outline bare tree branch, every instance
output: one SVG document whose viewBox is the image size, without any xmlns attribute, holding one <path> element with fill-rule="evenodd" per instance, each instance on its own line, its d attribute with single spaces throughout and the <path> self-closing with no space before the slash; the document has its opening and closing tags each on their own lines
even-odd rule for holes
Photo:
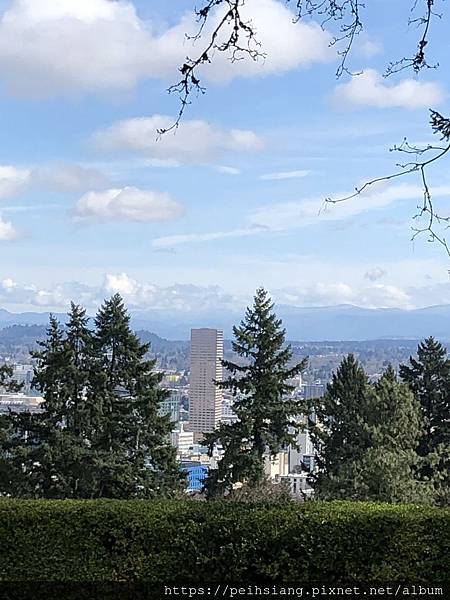
<svg viewBox="0 0 450 600">
<path fill-rule="evenodd" d="M 307 16 L 312 17 L 317 16 L 320 20 L 323 29 L 329 22 L 334 21 L 339 23 L 338 31 L 331 41 L 331 46 L 335 46 L 344 41 L 343 48 L 337 51 L 340 61 L 335 75 L 339 78 L 345 73 L 352 75 L 358 74 L 350 71 L 347 67 L 347 62 L 356 37 L 363 30 L 363 23 L 361 19 L 361 10 L 366 5 L 360 0 L 297 0 L 297 4 L 298 16 L 296 22 Z M 285 0 L 289 3 L 292 0 Z"/>
<path fill-rule="evenodd" d="M 364 191 L 380 182 L 385 182 L 415 173 L 419 174 L 423 192 L 423 203 L 417 207 L 418 211 L 413 218 L 417 220 L 425 216 L 428 222 L 422 227 L 413 227 L 413 240 L 420 234 L 427 234 L 430 242 L 439 242 L 450 257 L 450 248 L 444 236 L 437 233 L 434 226 L 445 224 L 446 228 L 450 222 L 450 216 L 443 216 L 435 211 L 430 188 L 427 178 L 427 169 L 434 163 L 441 159 L 450 152 L 450 119 L 431 109 L 430 121 L 433 133 L 440 136 L 440 141 L 447 142 L 443 145 L 428 145 L 422 148 L 409 145 L 406 139 L 398 146 L 394 146 L 393 151 L 403 152 L 409 155 L 415 154 L 417 158 L 427 153 L 433 153 L 431 157 L 423 161 L 418 160 L 397 165 L 400 170 L 392 174 L 372 179 L 368 181 L 361 186 L 356 188 L 352 194 L 337 199 L 325 198 L 325 204 L 336 204 L 348 201 L 362 195 Z"/>
<path fill-rule="evenodd" d="M 420 0 L 425 3 L 425 14 L 416 18 L 410 18 L 408 23 L 422 29 L 422 35 L 418 43 L 416 52 L 411 58 L 403 58 L 389 64 L 385 74 L 387 76 L 400 71 L 411 68 L 417 73 L 424 68 L 435 68 L 439 65 L 431 65 L 427 62 L 426 55 L 426 50 L 429 43 L 429 37 L 432 21 L 433 19 L 442 17 L 442 15 L 434 11 L 435 0 Z M 413 13 L 417 8 L 419 0 L 415 0 L 411 12 Z"/>
<path fill-rule="evenodd" d="M 206 35 L 205 47 L 194 57 L 188 56 L 180 68 L 181 80 L 169 88 L 169 93 L 178 93 L 180 100 L 180 110 L 171 128 L 158 130 L 160 135 L 178 127 L 193 94 L 204 94 L 206 89 L 201 83 L 199 72 L 201 66 L 211 62 L 214 52 L 229 53 L 231 62 L 247 57 L 255 61 L 265 57 L 257 38 L 257 33 L 251 20 L 246 20 L 242 15 L 242 10 L 247 0 L 205 0 L 203 6 L 195 11 L 199 25 L 197 33 L 192 36 L 186 36 L 187 40 L 198 41 Z M 336 23 L 337 31 L 329 45 L 337 47 L 337 55 L 341 57 L 335 74 L 339 79 L 343 74 L 358 75 L 362 71 L 352 72 L 347 65 L 356 38 L 363 29 L 362 11 L 365 7 L 363 0 L 285 0 L 287 4 L 296 3 L 296 16 L 294 22 L 310 18 L 318 19 L 323 29 L 331 23 Z M 416 73 L 426 67 L 430 68 L 438 65 L 429 65 L 426 59 L 426 50 L 428 46 L 431 26 L 433 19 L 442 17 L 434 9 L 437 0 L 412 0 L 411 14 L 415 14 L 419 4 L 424 4 L 424 15 L 407 20 L 410 25 L 415 25 L 421 29 L 421 33 L 416 52 L 412 58 L 406 58 L 390 63 L 386 71 L 386 76 L 411 67 Z M 209 34 L 205 35 L 206 25 L 217 16 L 217 23 Z M 220 35 L 226 33 L 224 41 Z"/>
<path fill-rule="evenodd" d="M 245 21 L 241 14 L 241 9 L 246 0 L 209 0 L 201 9 L 196 10 L 197 19 L 200 25 L 197 33 L 193 36 L 186 36 L 188 40 L 198 41 L 202 36 L 213 11 L 219 10 L 221 6 L 225 6 L 226 10 L 211 33 L 207 45 L 196 58 L 187 57 L 184 63 L 179 69 L 182 77 L 178 83 L 171 86 L 168 91 L 180 95 L 180 108 L 177 117 L 172 126 L 168 128 L 158 130 L 159 136 L 177 128 L 190 101 L 191 93 L 205 93 L 206 89 L 202 86 L 198 71 L 201 66 L 211 62 L 212 55 L 215 51 L 224 53 L 230 51 L 230 60 L 234 62 L 241 59 L 246 55 L 253 60 L 266 57 L 259 49 L 260 45 L 256 37 L 251 21 Z M 222 42 L 220 36 L 227 26 L 231 27 L 229 35 Z"/>
<path fill-rule="evenodd" d="M 243 18 L 242 13 L 246 0 L 204 0 L 203 6 L 196 10 L 199 27 L 197 34 L 187 38 L 197 42 L 206 35 L 205 48 L 194 58 L 188 57 L 180 68 L 181 80 L 169 88 L 170 93 L 177 93 L 180 98 L 180 110 L 172 126 L 157 132 L 163 134 L 178 127 L 190 101 L 191 93 L 205 93 L 198 72 L 202 65 L 210 63 L 215 52 L 228 53 L 231 62 L 247 57 L 255 61 L 264 57 L 253 22 Z M 336 199 L 326 198 L 325 203 L 337 204 L 359 196 L 368 188 L 376 183 L 399 178 L 415 173 L 419 174 L 423 191 L 423 201 L 413 218 L 427 217 L 427 224 L 423 227 L 414 228 L 413 240 L 418 234 L 427 233 L 430 241 L 436 241 L 443 245 L 450 257 L 450 249 L 444 237 L 435 231 L 435 226 L 439 224 L 450 226 L 450 218 L 436 213 L 427 179 L 428 168 L 450 152 L 450 120 L 432 109 L 431 114 L 431 126 L 434 134 L 441 135 L 442 145 L 429 144 L 424 147 L 416 147 L 409 144 L 406 138 L 391 150 L 417 157 L 414 161 L 397 165 L 400 171 L 370 180 L 346 197 Z M 337 47 L 337 53 L 340 58 L 336 73 L 338 78 L 344 74 L 355 75 L 348 67 L 349 58 L 356 38 L 364 28 L 362 12 L 365 7 L 363 0 L 284 0 L 288 4 L 296 4 L 295 22 L 309 18 L 316 18 L 324 29 L 334 23 L 338 28 L 330 44 Z M 416 73 L 425 68 L 433 68 L 439 65 L 430 65 L 427 60 L 427 54 L 433 22 L 443 16 L 435 11 L 437 0 L 412 0 L 411 15 L 408 21 L 409 26 L 415 26 L 421 31 L 416 51 L 411 58 L 403 58 L 388 65 L 385 77 L 410 68 Z M 205 34 L 207 23 L 218 17 L 211 33 Z M 413 16 L 422 8 L 423 15 Z M 220 8 L 225 9 L 222 15 Z"/>
</svg>

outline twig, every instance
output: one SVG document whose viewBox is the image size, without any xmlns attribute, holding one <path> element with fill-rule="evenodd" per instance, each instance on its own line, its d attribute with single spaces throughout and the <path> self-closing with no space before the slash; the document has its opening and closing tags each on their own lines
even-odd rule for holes
<svg viewBox="0 0 450 600">
<path fill-rule="evenodd" d="M 396 165 L 401 169 L 397 172 L 370 180 L 356 188 L 352 194 L 337 199 L 325 198 L 325 204 L 336 204 L 351 200 L 359 196 L 367 189 L 377 183 L 387 181 L 418 172 L 420 176 L 423 192 L 423 204 L 417 207 L 418 211 L 413 218 L 418 219 L 424 216 L 428 216 L 427 225 L 421 228 L 413 228 L 413 240 L 420 234 L 427 233 L 431 242 L 439 242 L 444 248 L 446 252 L 450 257 L 450 249 L 446 240 L 443 236 L 437 234 L 435 228 L 436 224 L 450 223 L 450 216 L 443 216 L 436 212 L 433 204 L 432 195 L 427 178 L 427 168 L 450 152 L 450 119 L 444 117 L 438 112 L 431 110 L 431 125 L 433 133 L 441 136 L 440 140 L 448 143 L 443 146 L 428 145 L 423 148 L 412 146 L 405 139 L 400 146 L 395 146 L 392 150 L 420 156 L 427 152 L 436 151 L 434 155 L 426 160 L 410 162 Z"/>
</svg>

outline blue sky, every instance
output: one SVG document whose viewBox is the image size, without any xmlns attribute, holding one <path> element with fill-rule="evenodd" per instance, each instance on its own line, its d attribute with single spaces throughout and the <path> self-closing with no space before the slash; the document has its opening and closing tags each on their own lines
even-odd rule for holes
<svg viewBox="0 0 450 600">
<path fill-rule="evenodd" d="M 448 260 L 442 248 L 421 237 L 411 244 L 412 217 L 421 198 L 420 182 L 414 177 L 381 185 L 355 200 L 320 212 L 325 197 L 344 195 L 367 179 L 392 172 L 398 157 L 387 150 L 406 136 L 413 142 L 429 142 L 428 107 L 447 113 L 449 85 L 447 18 L 435 22 L 429 58 L 440 62 L 440 69 L 427 70 L 416 76 L 407 70 L 386 80 L 381 77 L 389 61 L 414 51 L 418 31 L 408 27 L 407 3 L 377 0 L 365 11 L 366 30 L 356 41 L 350 65 L 363 75 L 336 80 L 336 51 L 328 46 L 333 34 L 311 22 L 293 25 L 289 6 L 278 0 L 247 0 L 246 10 L 253 11 L 254 24 L 267 56 L 266 61 L 232 63 L 221 55 L 202 73 L 208 93 L 192 101 L 177 132 L 156 140 L 156 128 L 170 124 L 178 109 L 177 98 L 165 91 L 177 78 L 177 68 L 190 48 L 183 35 L 194 28 L 191 1 L 39 0 L 0 0 L 0 253 L 0 306 L 12 310 L 64 310 L 72 298 L 92 308 L 112 292 L 120 291 L 134 310 L 196 311 L 242 306 L 260 284 L 268 288 L 279 303 L 301 306 L 316 306 L 348 303 L 362 306 L 410 308 L 450 302 Z M 447 164 L 441 163 L 429 174 L 437 203 L 445 213 L 450 186 Z"/>
</svg>

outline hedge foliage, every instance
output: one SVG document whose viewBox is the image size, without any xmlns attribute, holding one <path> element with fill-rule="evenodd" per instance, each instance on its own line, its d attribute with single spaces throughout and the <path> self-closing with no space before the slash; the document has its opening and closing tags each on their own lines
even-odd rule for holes
<svg viewBox="0 0 450 600">
<path fill-rule="evenodd" d="M 450 510 L 416 506 L 355 503 L 255 504 L 227 502 L 161 501 L 34 501 L 2 499 L 0 503 L 0 581 L 145 581 L 157 585 L 221 583 L 225 582 L 274 583 L 325 581 L 329 583 L 357 581 L 378 582 L 450 582 Z"/>
</svg>

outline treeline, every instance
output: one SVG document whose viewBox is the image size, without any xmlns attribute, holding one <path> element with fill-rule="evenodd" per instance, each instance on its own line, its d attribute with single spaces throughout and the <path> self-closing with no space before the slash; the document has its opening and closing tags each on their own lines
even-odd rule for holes
<svg viewBox="0 0 450 600">
<path fill-rule="evenodd" d="M 390 366 L 378 381 L 372 384 L 353 354 L 343 359 L 324 395 L 307 403 L 292 397 L 289 379 L 307 367 L 305 359 L 292 367 L 292 349 L 285 345 L 285 331 L 273 311 L 273 305 L 265 290 L 259 290 L 241 325 L 234 328 L 233 352 L 246 360 L 246 365 L 224 362 L 232 376 L 220 385 L 238 396 L 234 408 L 240 420 L 232 425 L 223 424 L 207 438 L 211 450 L 217 442 L 224 446 L 224 455 L 217 469 L 211 473 L 207 482 L 207 492 L 213 496 L 230 493 L 237 482 L 245 481 L 251 486 L 260 486 L 264 481 L 264 464 L 268 453 L 273 457 L 289 444 L 295 445 L 298 431 L 305 425 L 299 415 L 313 415 L 309 427 L 317 454 L 318 469 L 309 476 L 317 499 L 342 499 L 450 504 L 450 361 L 443 346 L 431 337 L 419 345 L 417 359 L 410 358 L 409 364 L 400 367 L 400 379 Z"/>
<path fill-rule="evenodd" d="M 308 359 L 293 363 L 292 348 L 286 344 L 285 331 L 273 310 L 273 303 L 264 289 L 258 290 L 241 323 L 233 329 L 232 351 L 239 361 L 224 361 L 227 379 L 216 384 L 234 394 L 237 423 L 221 423 L 215 431 L 204 436 L 211 456 L 218 445 L 223 449 L 217 468 L 210 470 L 205 486 L 206 498 L 234 497 L 236 484 L 244 484 L 244 494 L 253 489 L 253 497 L 265 496 L 267 461 L 291 445 L 296 445 L 299 431 L 305 427 L 305 416 L 310 415 L 309 426 L 317 454 L 318 468 L 309 475 L 316 498 L 445 504 L 450 504 L 450 361 L 445 348 L 431 337 L 419 345 L 417 356 L 399 368 L 399 375 L 389 366 L 377 382 L 371 383 L 359 362 L 351 354 L 342 361 L 322 397 L 306 402 L 293 394 L 292 378 L 307 369 Z M 130 328 L 130 318 L 118 294 L 102 305 L 91 327 L 83 309 L 73 304 L 65 327 L 52 317 L 46 338 L 32 355 L 36 362 L 34 385 L 45 398 L 42 414 L 12 414 L 0 417 L 0 495 L 37 498 L 148 498 L 171 495 L 183 488 L 183 480 L 169 439 L 172 423 L 158 412 L 166 392 L 159 387 L 163 374 L 155 372 L 155 361 L 145 359 L 149 349 Z M 11 373 L 5 366 L 0 371 L 0 386 L 8 387 Z"/>
<path fill-rule="evenodd" d="M 120 295 L 116 295 L 102 305 L 94 320 L 94 327 L 89 326 L 84 309 L 73 304 L 64 327 L 52 316 L 46 338 L 32 354 L 36 362 L 33 385 L 44 397 L 43 412 L 38 414 L 20 413 L 0 416 L 0 494 L 16 497 L 43 498 L 146 498 L 168 494 L 179 488 L 182 481 L 174 450 L 169 443 L 171 424 L 168 417 L 160 416 L 158 410 L 167 393 L 158 387 L 163 375 L 154 371 L 155 361 L 145 359 L 149 346 L 142 343 L 130 328 L 130 319 Z M 10 369 L 3 367 L 0 373 L 0 384 L 11 388 Z"/>
<path fill-rule="evenodd" d="M 327 499 L 373 500 L 391 502 L 432 502 L 443 504 L 450 504 L 450 362 L 442 345 L 431 337 L 419 345 L 417 358 L 410 358 L 409 364 L 399 366 L 399 377 L 390 366 L 376 383 L 370 383 L 362 367 L 352 354 L 346 357 L 337 370 L 323 397 L 311 403 L 318 422 L 310 428 L 318 456 L 318 472 L 312 477 L 317 497 Z"/>
</svg>

